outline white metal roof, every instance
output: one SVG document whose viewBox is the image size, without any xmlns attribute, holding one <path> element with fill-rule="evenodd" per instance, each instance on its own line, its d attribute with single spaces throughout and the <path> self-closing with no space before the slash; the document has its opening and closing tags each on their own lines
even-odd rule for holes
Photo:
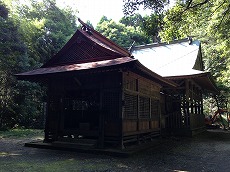
<svg viewBox="0 0 230 172">
<path fill-rule="evenodd" d="M 162 43 L 164 44 L 154 44 L 141 46 L 137 46 L 133 48 L 132 55 L 145 66 L 151 70 L 164 77 L 170 76 L 174 76 L 191 75 L 196 74 L 203 73 L 203 71 L 193 69 L 199 54 L 200 42 L 198 41 L 192 41 L 190 45 L 188 40 L 181 40 L 183 41 L 178 41 L 174 43 L 168 44 Z"/>
</svg>

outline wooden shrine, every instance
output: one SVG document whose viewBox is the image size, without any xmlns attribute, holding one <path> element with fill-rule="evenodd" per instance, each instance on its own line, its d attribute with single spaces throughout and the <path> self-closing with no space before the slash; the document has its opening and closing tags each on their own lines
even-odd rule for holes
<svg viewBox="0 0 230 172">
<path fill-rule="evenodd" d="M 44 142 L 54 145 L 60 145 L 73 146 L 79 142 L 90 145 L 96 148 L 115 147 L 122 149 L 131 143 L 141 143 L 161 135 L 161 92 L 162 88 L 174 89 L 177 84 L 155 73 L 144 66 L 127 51 L 106 38 L 96 31 L 81 21 L 83 28 L 78 30 L 60 51 L 45 64 L 41 68 L 16 75 L 17 79 L 39 82 L 47 86 L 47 110 L 45 128 L 45 135 Z"/>
</svg>

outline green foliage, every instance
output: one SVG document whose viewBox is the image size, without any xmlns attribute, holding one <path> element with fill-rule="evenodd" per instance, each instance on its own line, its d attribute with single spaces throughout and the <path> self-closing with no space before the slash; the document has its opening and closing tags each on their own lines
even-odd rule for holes
<svg viewBox="0 0 230 172">
<path fill-rule="evenodd" d="M 163 21 L 162 23 L 163 16 L 162 14 L 158 14 L 154 13 L 149 16 L 145 16 L 143 19 L 142 29 L 145 33 L 148 36 L 153 38 L 153 42 L 158 42 L 158 40 L 156 40 L 156 36 L 157 38 L 159 31 L 162 29 L 163 25 Z"/>
<path fill-rule="evenodd" d="M 127 26 L 131 26 L 135 28 L 137 28 L 139 25 L 141 28 L 142 24 L 143 18 L 140 14 L 134 14 L 136 15 L 129 16 L 125 16 L 121 18 L 119 22 Z"/>
<path fill-rule="evenodd" d="M 163 26 L 162 20 L 163 16 L 164 15 L 158 15 L 155 13 L 154 13 L 149 16 L 144 16 L 143 18 L 140 14 L 136 14 L 131 16 L 127 16 L 123 17 L 120 21 L 120 23 L 124 24 L 127 26 L 131 26 L 135 28 L 137 30 L 141 30 L 142 33 L 147 37 L 151 38 L 153 42 L 159 41 L 157 40 L 156 39 L 158 35 L 159 30 L 160 31 Z"/>
<path fill-rule="evenodd" d="M 27 50 L 25 44 L 21 41 L 19 32 L 18 31 L 18 27 L 14 24 L 12 19 L 4 15 L 9 13 L 5 11 L 3 16 L 4 17 L 0 17 L 1 22 L 0 23 L 0 31 L 1 35 L 0 40 L 1 40 L 0 45 L 0 83 L 0 129 L 8 126 L 12 127 L 16 123 L 17 119 L 17 113 L 16 109 L 18 108 L 18 104 L 14 103 L 18 95 L 18 91 L 17 82 L 13 76 L 16 73 L 21 72 L 28 67 L 28 61 Z M 4 4 L 0 2 L 0 8 L 4 11 L 8 10 Z"/>
<path fill-rule="evenodd" d="M 103 35 L 110 39 L 119 45 L 123 47 L 130 47 L 134 41 L 138 45 L 148 43 L 150 42 L 149 38 L 147 38 L 143 32 L 142 33 L 140 27 L 126 26 L 126 25 L 119 22 L 117 24 L 115 21 L 107 19 L 107 17 L 103 16 L 98 24 L 97 23 L 96 30 L 99 32 Z"/>
<path fill-rule="evenodd" d="M 152 10 L 156 13 L 159 14 L 163 12 L 164 11 L 164 7 L 169 4 L 169 0 L 123 0 L 124 4 L 124 8 L 123 11 L 125 15 L 130 15 L 131 13 L 131 15 L 141 7 L 143 7 L 145 9 L 147 8 Z"/>
<path fill-rule="evenodd" d="M 163 29 L 160 34 L 161 38 L 165 41 L 176 39 L 184 38 L 188 36 L 192 36 L 196 39 L 201 40 L 202 44 L 203 58 L 205 62 L 205 66 L 206 70 L 211 72 L 217 82 L 217 84 L 221 91 L 221 94 L 229 98 L 230 84 L 230 76 L 229 72 L 230 66 L 230 62 L 229 58 L 230 54 L 230 42 L 229 38 L 230 30 L 229 26 L 230 24 L 230 1 L 221 0 L 215 1 L 216 0 L 211 0 L 205 3 L 201 3 L 206 1 L 196 0 L 198 1 L 193 1 L 189 4 L 190 1 L 186 1 L 184 2 L 178 1 L 176 5 L 166 13 L 164 20 L 165 24 Z"/>
<path fill-rule="evenodd" d="M 20 24 L 20 31 L 22 35 L 23 41 L 25 42 L 29 49 L 28 53 L 31 58 L 31 65 L 36 65 L 36 62 L 42 64 L 51 58 L 63 46 L 72 35 L 75 31 L 77 27 L 76 24 L 76 18 L 73 14 L 73 11 L 70 9 L 61 9 L 56 6 L 55 1 L 47 1 L 31 1 L 29 5 L 25 5 L 16 7 L 16 11 L 19 15 L 16 22 Z"/>
<path fill-rule="evenodd" d="M 0 2 L 0 41 L 0 94 L 0 129 L 11 128 L 17 126 L 21 126 L 33 128 L 39 128 L 43 127 L 42 105 L 45 89 L 38 84 L 22 81 L 17 81 L 13 75 L 17 73 L 23 72 L 40 66 L 52 57 L 66 42 L 76 30 L 76 17 L 71 9 L 67 8 L 63 9 L 59 9 L 56 5 L 54 0 L 46 1 L 28 0 L 24 5 L 22 1 L 14 0 L 5 0 Z"/>
<path fill-rule="evenodd" d="M 11 129 L 13 130 L 4 131 L 0 131 L 0 138 L 25 138 L 38 137 L 42 137 L 44 133 L 42 130 L 32 129 Z"/>
</svg>

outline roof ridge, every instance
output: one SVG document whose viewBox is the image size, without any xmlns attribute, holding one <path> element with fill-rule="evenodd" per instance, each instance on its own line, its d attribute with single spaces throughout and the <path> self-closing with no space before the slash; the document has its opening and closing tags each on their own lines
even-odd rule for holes
<svg viewBox="0 0 230 172">
<path fill-rule="evenodd" d="M 85 30 L 89 32 L 89 35 L 92 30 L 95 35 L 93 35 L 97 37 L 95 38 L 99 38 L 102 42 L 101 38 L 103 38 L 106 43 L 110 44 L 111 47 L 115 49 L 121 53 L 125 56 L 131 56 L 130 52 L 128 51 L 124 48 L 118 45 L 109 39 L 105 37 L 105 36 L 98 32 L 93 28 L 85 23 L 79 18 L 78 19 L 78 20 L 83 26 L 84 27 L 87 29 Z"/>
<path fill-rule="evenodd" d="M 154 47 L 158 47 L 166 45 L 170 45 L 178 43 L 188 42 L 190 46 L 190 42 L 192 41 L 193 42 L 197 40 L 193 40 L 191 39 L 193 38 L 189 37 L 187 38 L 186 38 L 174 40 L 167 42 L 160 42 L 148 44 L 133 46 L 132 51 L 139 49 L 146 48 Z"/>
</svg>

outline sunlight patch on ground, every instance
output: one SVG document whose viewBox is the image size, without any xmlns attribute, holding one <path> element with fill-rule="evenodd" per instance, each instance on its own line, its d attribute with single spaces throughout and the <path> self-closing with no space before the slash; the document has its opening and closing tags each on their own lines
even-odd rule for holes
<svg viewBox="0 0 230 172">
<path fill-rule="evenodd" d="M 122 168 L 130 168 L 126 165 L 122 164 L 118 164 L 117 167 Z"/>
<path fill-rule="evenodd" d="M 7 152 L 0 152 L 0 157 L 13 156 L 18 156 L 22 154 L 11 153 Z"/>
</svg>

